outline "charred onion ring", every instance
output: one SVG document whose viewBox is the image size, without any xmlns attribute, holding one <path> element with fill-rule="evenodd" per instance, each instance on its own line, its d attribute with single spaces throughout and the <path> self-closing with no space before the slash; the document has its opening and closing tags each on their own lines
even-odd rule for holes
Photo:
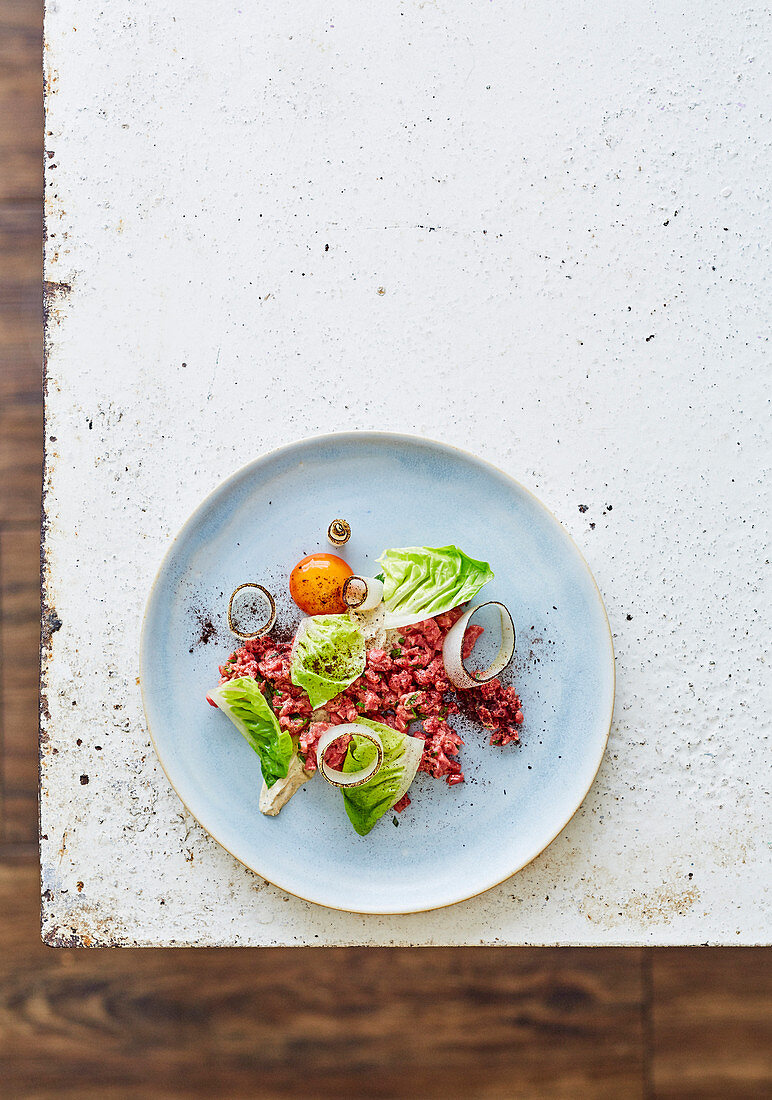
<svg viewBox="0 0 772 1100">
<path fill-rule="evenodd" d="M 383 594 L 383 582 L 375 578 L 362 577 L 357 575 L 352 575 L 345 580 L 341 593 L 343 601 L 351 611 L 366 611 L 375 609 L 382 602 Z"/>
<path fill-rule="evenodd" d="M 338 547 L 342 546 L 349 540 L 351 533 L 350 525 L 344 519 L 334 519 L 329 526 L 327 536 L 330 543 L 334 546 Z"/>
<path fill-rule="evenodd" d="M 380 769 L 383 762 L 383 746 L 379 736 L 376 732 L 356 723 L 346 723 L 332 726 L 322 735 L 317 745 L 316 752 L 319 771 L 328 782 L 337 787 L 354 787 L 362 785 L 374 776 Z M 345 734 L 361 736 L 373 743 L 376 748 L 376 758 L 368 765 L 356 772 L 343 772 L 330 767 L 325 763 L 324 756 L 332 743 Z"/>
<path fill-rule="evenodd" d="M 237 587 L 230 597 L 227 616 L 229 629 L 234 635 L 243 640 L 250 640 L 269 632 L 276 620 L 276 606 L 273 597 L 265 587 L 257 583 L 247 582 Z M 234 601 L 238 595 L 246 589 L 257 590 L 267 602 L 268 616 L 256 631 L 246 632 L 234 625 Z"/>
<path fill-rule="evenodd" d="M 496 600 L 477 605 L 467 610 L 448 632 L 443 642 L 443 661 L 447 675 L 456 688 L 464 690 L 479 686 L 499 675 L 510 662 L 514 653 L 515 645 L 515 627 L 511 616 L 506 606 Z M 488 668 L 481 673 L 471 674 L 467 669 L 462 656 L 464 636 L 468 625 L 472 617 L 484 607 L 498 607 L 501 619 L 501 643 L 498 653 Z"/>
</svg>

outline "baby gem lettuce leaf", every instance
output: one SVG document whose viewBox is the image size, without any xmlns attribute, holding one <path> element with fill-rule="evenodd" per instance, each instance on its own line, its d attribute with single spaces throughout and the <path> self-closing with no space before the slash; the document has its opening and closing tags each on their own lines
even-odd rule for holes
<svg viewBox="0 0 772 1100">
<path fill-rule="evenodd" d="M 364 672 L 366 659 L 365 639 L 358 626 L 346 615 L 330 615 L 312 616 L 302 621 L 298 630 L 292 654 L 290 676 L 293 684 L 305 690 L 314 708 L 320 707 L 343 691 Z"/>
<path fill-rule="evenodd" d="M 470 558 L 454 545 L 440 548 L 412 547 L 386 550 L 378 560 L 384 575 L 385 624 L 387 629 L 404 627 L 450 610 L 472 598 L 494 575 L 488 563 Z"/>
<path fill-rule="evenodd" d="M 278 779 L 286 777 L 291 759 L 295 751 L 291 734 L 280 728 L 277 718 L 253 679 L 245 676 L 222 684 L 208 695 L 236 726 L 260 758 L 262 774 L 267 787 L 271 787 Z"/>
<path fill-rule="evenodd" d="M 421 760 L 424 744 L 422 739 L 409 736 L 380 723 L 360 718 L 353 724 L 367 726 L 378 734 L 382 743 L 384 755 L 382 766 L 370 780 L 360 786 L 341 789 L 347 814 L 356 832 L 362 836 L 368 834 L 379 819 L 391 809 L 406 793 L 414 778 Z M 343 772 L 351 772 L 367 766 L 376 754 L 376 749 L 372 742 L 355 734 L 350 742 L 342 768 Z"/>
</svg>

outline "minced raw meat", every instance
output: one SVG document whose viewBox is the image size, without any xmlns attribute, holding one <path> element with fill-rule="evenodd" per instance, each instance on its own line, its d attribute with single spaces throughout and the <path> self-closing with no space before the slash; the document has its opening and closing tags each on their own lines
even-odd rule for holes
<svg viewBox="0 0 772 1100">
<path fill-rule="evenodd" d="M 324 721 L 315 713 L 304 690 L 294 685 L 290 677 L 292 643 L 264 636 L 245 642 L 220 669 L 222 683 L 244 675 L 255 679 L 276 713 L 281 727 L 298 736 L 298 749 L 309 773 L 317 769 L 316 747 L 321 736 L 331 727 L 364 717 L 424 739 L 425 744 L 419 770 L 454 785 L 465 781 L 458 757 L 463 741 L 448 720 L 462 712 L 491 731 L 490 743 L 502 746 L 519 741 L 519 727 L 523 721 L 522 705 L 514 688 L 502 685 L 498 677 L 476 688 L 458 691 L 447 678 L 442 655 L 444 637 L 463 612 L 461 607 L 400 630 L 394 643 L 386 648 L 369 648 L 364 673 L 342 693 L 324 705 Z M 468 658 L 484 628 L 474 625 L 466 628 L 462 656 Z M 342 739 L 331 746 L 326 757 L 331 766 L 340 767 L 346 751 Z M 406 794 L 394 808 L 402 810 L 411 802 Z"/>
</svg>

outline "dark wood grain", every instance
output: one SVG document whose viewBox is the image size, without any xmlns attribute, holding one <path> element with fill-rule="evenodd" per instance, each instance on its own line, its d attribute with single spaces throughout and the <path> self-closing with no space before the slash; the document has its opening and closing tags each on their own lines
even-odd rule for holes
<svg viewBox="0 0 772 1100">
<path fill-rule="evenodd" d="M 39 201 L 0 205 L 0 401 L 4 404 L 9 398 L 18 403 L 41 405 L 40 380 L 42 345 L 41 325 L 42 217 Z"/>
<path fill-rule="evenodd" d="M 42 113 L 42 3 L 25 0 L 0 0 L 0 522 L 38 521 L 41 461 L 42 411 L 40 379 L 42 355 L 41 315 L 43 118 Z"/>
<path fill-rule="evenodd" d="M 0 4 L 0 203 L 22 200 L 38 200 L 42 185 L 42 105 L 43 83 L 41 67 L 42 45 L 42 4 L 28 0 L 3 0 Z"/>
<path fill-rule="evenodd" d="M 578 950 L 444 949 L 156 950 L 51 951 L 36 940 L 33 899 L 37 880 L 31 868 L 0 869 L 0 905 L 13 929 L 9 957 L 0 967 L 0 1032 L 13 1052 L 4 1082 L 15 1097 L 34 1081 L 37 1095 L 94 1096 L 112 1085 L 123 1095 L 184 1096 L 316 1096 L 641 1097 L 642 1072 L 639 952 Z"/>
<path fill-rule="evenodd" d="M 35 844 L 37 840 L 37 786 L 38 770 L 37 717 L 39 622 L 39 528 L 26 525 L 0 528 L 0 644 L 2 655 L 0 666 L 0 688 L 3 749 L 0 770 L 4 795 L 1 837 L 3 844 Z"/>
<path fill-rule="evenodd" d="M 42 223 L 39 203 L 0 204 L 0 523 L 28 522 L 31 527 L 39 523 L 43 425 L 41 386 L 42 336 L 41 273 Z"/>
<path fill-rule="evenodd" d="M 3 749 L 0 761 L 0 840 L 5 854 L 33 853 L 37 829 L 37 617 L 39 554 L 39 528 L 43 433 L 41 381 L 42 352 L 41 301 L 42 255 L 42 7 L 27 0 L 0 0 L 0 658 L 0 727 Z"/>
<path fill-rule="evenodd" d="M 656 1096 L 665 1100 L 715 1100 L 772 1097 L 772 961 L 768 950 L 735 948 L 715 949 L 665 949 L 652 953 L 652 1079 Z"/>
</svg>

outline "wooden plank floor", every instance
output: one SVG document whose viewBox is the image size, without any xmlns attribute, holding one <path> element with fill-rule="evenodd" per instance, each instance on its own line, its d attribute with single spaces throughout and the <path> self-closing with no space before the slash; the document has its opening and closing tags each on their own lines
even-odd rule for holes
<svg viewBox="0 0 772 1100">
<path fill-rule="evenodd" d="M 0 734 L 0 1097 L 260 1097 L 707 1098 L 772 1097 L 771 954 L 757 950 L 625 950 L 547 949 L 56 951 L 41 945 L 38 930 L 37 813 L 37 672 L 39 519 L 42 434 L 41 371 L 41 15 L 38 0 L 0 0 Z"/>
</svg>

